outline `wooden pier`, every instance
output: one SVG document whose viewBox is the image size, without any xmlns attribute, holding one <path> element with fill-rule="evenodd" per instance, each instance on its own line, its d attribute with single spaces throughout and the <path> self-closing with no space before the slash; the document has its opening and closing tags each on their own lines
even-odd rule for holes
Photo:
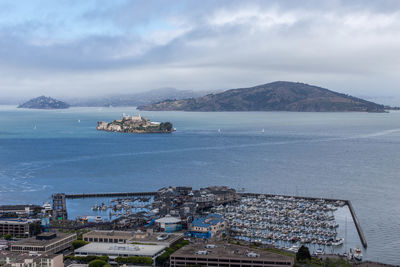
<svg viewBox="0 0 400 267">
<path fill-rule="evenodd" d="M 351 214 L 361 242 L 364 248 L 367 248 L 367 242 L 358 219 L 355 213 L 355 211 L 352 204 L 350 200 L 333 199 L 325 198 L 310 197 L 294 196 L 282 195 L 270 194 L 250 193 L 240 193 L 237 195 L 244 196 L 257 197 L 261 195 L 263 195 L 267 197 L 277 197 L 281 196 L 287 198 L 301 199 L 310 200 L 321 200 L 321 199 L 328 202 L 332 202 L 343 201 L 348 207 Z"/>
<path fill-rule="evenodd" d="M 72 194 L 67 194 L 66 193 L 65 198 L 70 199 L 89 198 L 94 198 L 113 197 L 129 197 L 154 196 L 158 193 L 156 192 L 116 192 L 112 193 L 92 193 Z"/>
</svg>

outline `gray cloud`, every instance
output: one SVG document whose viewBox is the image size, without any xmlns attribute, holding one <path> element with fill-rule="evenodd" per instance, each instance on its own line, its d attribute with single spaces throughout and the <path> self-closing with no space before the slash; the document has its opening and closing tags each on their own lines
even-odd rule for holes
<svg viewBox="0 0 400 267">
<path fill-rule="evenodd" d="M 0 23 L 0 97 L 15 94 L 35 95 L 45 93 L 53 95 L 85 95 L 118 92 L 130 92 L 168 86 L 184 89 L 223 89 L 247 86 L 278 80 L 302 81 L 357 95 L 386 96 L 400 96 L 397 86 L 400 81 L 397 73 L 400 68 L 400 1 L 315 1 L 298 1 L 124 1 L 110 5 L 108 1 L 98 1 L 91 7 L 74 16 L 76 23 L 60 18 L 54 21 L 47 19 L 31 19 L 16 23 Z"/>
</svg>

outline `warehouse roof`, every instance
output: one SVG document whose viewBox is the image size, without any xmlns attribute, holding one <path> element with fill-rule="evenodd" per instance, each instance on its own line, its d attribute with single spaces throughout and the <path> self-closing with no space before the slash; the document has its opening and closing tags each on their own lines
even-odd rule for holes
<svg viewBox="0 0 400 267">
<path fill-rule="evenodd" d="M 164 250 L 166 246 L 160 245 L 140 245 L 124 244 L 120 244 L 98 243 L 93 242 L 75 250 L 76 255 L 86 254 L 84 253 L 90 254 L 109 255 L 116 256 L 120 255 L 135 256 L 145 256 L 152 257 Z"/>
<path fill-rule="evenodd" d="M 177 223 L 181 222 L 181 219 L 176 217 L 172 217 L 171 215 L 167 215 L 164 217 L 156 220 L 157 223 Z"/>
</svg>

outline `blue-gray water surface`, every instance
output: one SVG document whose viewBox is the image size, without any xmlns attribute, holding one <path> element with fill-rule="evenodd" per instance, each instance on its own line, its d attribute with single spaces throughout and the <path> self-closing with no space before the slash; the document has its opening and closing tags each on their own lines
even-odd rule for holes
<svg viewBox="0 0 400 267">
<path fill-rule="evenodd" d="M 364 258 L 400 265 L 400 112 L 379 113 L 305 113 L 283 112 L 231 112 L 209 113 L 183 112 L 141 112 L 143 116 L 155 121 L 171 121 L 178 130 L 172 134 L 128 134 L 101 132 L 96 131 L 97 120 L 111 121 L 120 117 L 122 113 L 137 114 L 136 108 L 75 108 L 49 111 L 18 109 L 8 106 L 0 106 L 0 204 L 33 203 L 40 204 L 49 200 L 52 193 L 143 191 L 156 190 L 167 185 L 187 185 L 195 188 L 212 185 L 226 185 L 236 188 L 245 187 L 246 191 L 347 199 L 352 201 L 368 242 L 368 248 L 364 253 Z"/>
</svg>

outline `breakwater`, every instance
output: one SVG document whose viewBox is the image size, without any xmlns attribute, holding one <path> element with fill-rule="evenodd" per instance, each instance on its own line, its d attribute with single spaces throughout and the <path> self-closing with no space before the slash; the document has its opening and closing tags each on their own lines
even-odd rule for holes
<svg viewBox="0 0 400 267">
<path fill-rule="evenodd" d="M 357 217 L 354 209 L 352 204 L 350 200 L 347 200 L 346 203 L 348 206 L 353 219 L 355 225 L 361 241 L 364 248 L 367 248 L 367 242 L 363 232 L 361 226 Z"/>
</svg>

